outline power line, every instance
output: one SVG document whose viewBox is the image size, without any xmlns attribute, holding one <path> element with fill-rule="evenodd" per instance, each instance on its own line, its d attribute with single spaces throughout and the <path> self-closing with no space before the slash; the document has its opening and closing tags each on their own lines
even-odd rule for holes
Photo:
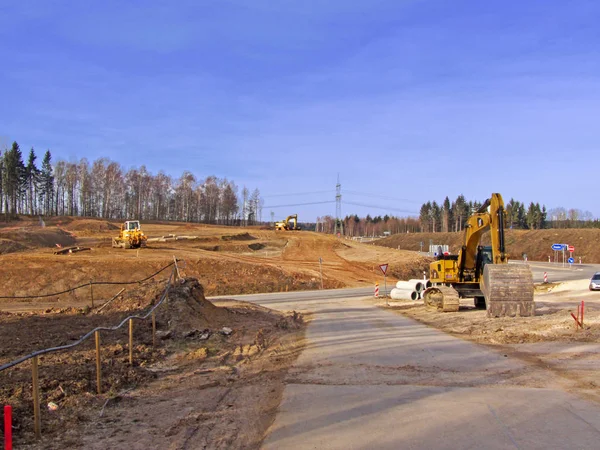
<svg viewBox="0 0 600 450">
<path fill-rule="evenodd" d="M 423 204 L 421 203 L 423 202 L 414 200 L 390 197 L 377 194 L 366 193 L 356 192 L 358 191 L 345 190 L 344 193 L 347 194 L 362 196 L 369 197 L 374 197 L 383 199 L 388 200 L 406 202 L 418 204 Z"/>
<path fill-rule="evenodd" d="M 289 207 L 300 206 L 315 205 L 320 204 L 335 203 L 335 200 L 329 200 L 331 201 L 312 202 L 295 204 L 279 205 L 275 205 L 263 206 L 264 209 L 273 208 Z"/>
<path fill-rule="evenodd" d="M 322 191 L 318 191 L 308 192 L 298 193 L 278 194 L 274 194 L 270 195 L 262 196 L 263 198 L 280 197 L 286 197 L 297 196 L 308 195 L 326 193 L 331 193 L 335 192 L 332 190 L 324 190 Z"/>
<path fill-rule="evenodd" d="M 399 208 L 387 207 L 380 206 L 374 205 L 370 205 L 352 202 L 350 202 L 344 201 L 344 204 L 369 208 L 393 211 L 411 214 L 419 214 L 415 211 L 412 211 L 400 209 Z"/>
</svg>

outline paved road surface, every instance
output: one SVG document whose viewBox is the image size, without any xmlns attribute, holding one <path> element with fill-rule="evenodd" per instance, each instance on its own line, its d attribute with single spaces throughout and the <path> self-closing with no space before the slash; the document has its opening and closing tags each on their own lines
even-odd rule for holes
<svg viewBox="0 0 600 450">
<path fill-rule="evenodd" d="M 314 318 L 307 330 L 308 345 L 288 375 L 284 397 L 275 420 L 264 443 L 264 449 L 509 449 L 597 448 L 600 441 L 600 406 L 562 391 L 550 373 L 482 346 L 456 338 L 393 313 L 374 307 L 367 299 L 340 297 L 355 294 L 354 290 L 346 290 L 342 295 L 339 291 L 290 293 L 239 297 L 276 309 L 314 311 Z"/>
<path fill-rule="evenodd" d="M 546 271 L 548 275 L 548 281 L 553 282 L 591 278 L 594 273 L 600 271 L 600 265 L 596 264 L 573 264 L 572 266 L 559 264 L 540 262 L 530 262 L 529 264 L 532 270 L 534 282 L 538 283 L 543 281 L 543 275 Z"/>
</svg>

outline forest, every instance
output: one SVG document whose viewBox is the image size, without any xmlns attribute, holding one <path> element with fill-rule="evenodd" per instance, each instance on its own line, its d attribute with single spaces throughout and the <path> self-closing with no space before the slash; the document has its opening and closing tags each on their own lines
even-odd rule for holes
<svg viewBox="0 0 600 450">
<path fill-rule="evenodd" d="M 36 150 L 30 149 L 26 163 L 17 141 L 0 154 L 0 211 L 7 218 L 15 217 L 19 214 L 51 216 L 81 216 L 114 219 L 167 220 L 232 225 L 250 225 L 261 221 L 263 200 L 258 189 L 251 191 L 244 186 L 238 198 L 238 186 L 232 181 L 211 176 L 200 179 L 187 170 L 177 180 L 161 172 L 154 176 L 143 166 L 126 170 L 119 164 L 106 158 L 97 159 L 91 163 L 84 158 L 77 162 L 58 161 L 53 164 L 50 150 L 46 151 L 38 168 Z"/>
</svg>

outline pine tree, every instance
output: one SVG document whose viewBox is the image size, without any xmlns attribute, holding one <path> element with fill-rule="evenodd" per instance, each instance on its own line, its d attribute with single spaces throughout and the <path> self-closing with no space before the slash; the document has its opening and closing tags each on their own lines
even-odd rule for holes
<svg viewBox="0 0 600 450">
<path fill-rule="evenodd" d="M 21 199 L 21 195 L 23 191 L 25 167 L 22 158 L 22 154 L 17 142 L 13 142 L 11 149 L 5 153 L 4 158 L 3 190 L 5 194 L 5 213 L 8 215 L 16 215 L 19 211 L 18 207 Z"/>
<path fill-rule="evenodd" d="M 33 147 L 32 147 L 29 154 L 28 161 L 25 171 L 26 197 L 26 204 L 29 214 L 32 215 L 36 213 L 36 206 L 37 188 L 39 181 L 40 170 L 35 166 L 35 161 L 37 158 Z"/>
<path fill-rule="evenodd" d="M 45 215 L 51 215 L 52 213 L 54 190 L 54 179 L 53 170 L 51 162 L 51 155 L 50 150 L 47 150 L 42 161 L 42 165 L 38 179 L 39 181 L 39 200 L 42 207 L 42 213 Z"/>
</svg>

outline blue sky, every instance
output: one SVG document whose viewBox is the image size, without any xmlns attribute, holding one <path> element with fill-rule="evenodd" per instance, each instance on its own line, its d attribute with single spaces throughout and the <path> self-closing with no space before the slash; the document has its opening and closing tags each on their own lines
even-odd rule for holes
<svg viewBox="0 0 600 450">
<path fill-rule="evenodd" d="M 335 213 L 335 203 L 276 208 L 272 206 L 333 200 L 338 172 L 342 183 L 343 213 L 405 215 L 427 200 L 442 201 L 445 196 L 484 200 L 493 191 L 522 201 L 587 210 L 600 218 L 600 203 L 597 198 L 600 127 L 596 124 L 600 109 L 600 3 L 592 1 L 362 0 L 292 1 L 286 0 L 152 1 L 3 1 L 0 5 L 0 137 L 18 141 L 25 151 L 33 146 L 40 155 L 49 147 L 55 160 L 108 157 L 128 168 L 145 164 L 152 174 L 162 170 L 176 178 L 189 169 L 199 178 L 214 175 L 234 180 L 239 186 L 258 187 L 265 198 L 264 219 L 273 209 L 277 218 L 298 212 L 301 221 Z M 328 191 L 309 195 L 276 195 Z"/>
</svg>

